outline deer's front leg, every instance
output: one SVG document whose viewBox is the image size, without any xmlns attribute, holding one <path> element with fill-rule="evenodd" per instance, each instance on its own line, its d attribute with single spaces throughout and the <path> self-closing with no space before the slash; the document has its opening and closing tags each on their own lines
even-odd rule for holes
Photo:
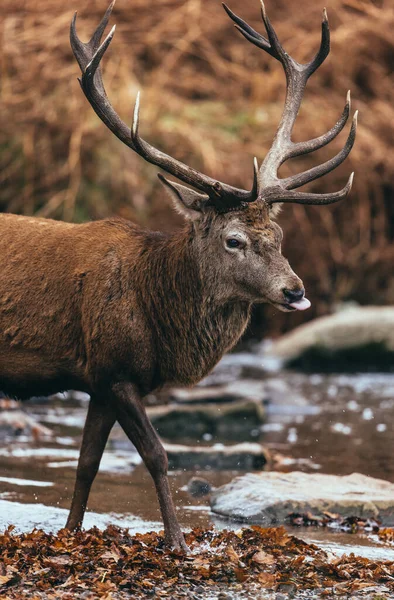
<svg viewBox="0 0 394 600">
<path fill-rule="evenodd" d="M 166 543 L 174 549 L 188 550 L 176 516 L 175 509 L 171 495 L 167 476 L 168 462 L 166 453 L 155 430 L 147 417 L 144 405 L 136 388 L 131 383 L 117 383 L 112 389 L 116 406 L 116 413 L 117 419 L 126 434 L 137 449 L 152 477 L 155 484 L 163 519 Z"/>
</svg>

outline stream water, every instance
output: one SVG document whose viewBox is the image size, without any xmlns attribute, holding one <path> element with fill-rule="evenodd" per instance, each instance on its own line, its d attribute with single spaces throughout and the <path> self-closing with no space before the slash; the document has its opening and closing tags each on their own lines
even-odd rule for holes
<svg viewBox="0 0 394 600">
<path fill-rule="evenodd" d="M 242 441 L 259 441 L 282 456 L 275 467 L 285 471 L 298 470 L 342 475 L 357 472 L 394 482 L 393 437 L 394 409 L 394 374 L 306 374 L 288 371 L 269 371 L 262 369 L 259 356 L 235 355 L 216 372 L 216 385 L 223 379 L 237 381 L 241 387 L 245 371 L 256 379 L 264 379 L 270 392 L 262 401 L 266 410 L 266 421 L 261 427 L 252 429 L 244 434 Z M 73 488 L 80 440 L 87 404 L 86 398 L 69 399 L 58 397 L 50 402 L 31 401 L 24 406 L 26 411 L 53 431 L 53 439 L 36 443 L 21 437 L 4 442 L 0 448 L 0 530 L 12 523 L 21 532 L 37 527 L 52 532 L 64 526 Z M 107 447 L 100 470 L 92 488 L 85 525 L 103 527 L 108 523 L 115 523 L 139 532 L 162 528 L 155 492 L 150 477 L 134 449 L 119 429 L 115 428 Z M 201 475 L 215 487 L 225 483 L 243 471 L 196 471 L 191 463 L 189 469 L 169 472 L 180 522 L 183 527 L 208 526 L 240 528 L 238 524 L 222 522 L 210 513 L 208 498 L 197 499 L 190 497 L 186 486 L 192 476 Z M 384 546 L 372 537 L 332 532 L 326 529 L 308 529 L 296 529 L 294 533 L 335 553 L 352 552 L 370 557 L 394 560 L 394 550 Z M 182 439 L 190 445 L 227 442 L 223 437 L 208 436 L 198 439 Z"/>
</svg>

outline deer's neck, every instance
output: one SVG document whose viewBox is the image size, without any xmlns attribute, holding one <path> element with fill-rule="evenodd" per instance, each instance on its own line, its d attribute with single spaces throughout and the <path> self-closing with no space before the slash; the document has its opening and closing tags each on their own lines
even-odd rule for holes
<svg viewBox="0 0 394 600">
<path fill-rule="evenodd" d="M 194 384 L 210 372 L 226 351 L 233 347 L 244 331 L 249 321 L 250 304 L 219 297 L 218 291 L 208 265 L 204 266 L 194 245 L 192 233 L 186 230 L 168 238 L 155 241 L 154 250 L 149 253 L 149 269 L 145 270 L 147 280 L 146 291 L 147 312 L 155 340 L 161 383 L 174 382 L 184 385 Z"/>
</svg>

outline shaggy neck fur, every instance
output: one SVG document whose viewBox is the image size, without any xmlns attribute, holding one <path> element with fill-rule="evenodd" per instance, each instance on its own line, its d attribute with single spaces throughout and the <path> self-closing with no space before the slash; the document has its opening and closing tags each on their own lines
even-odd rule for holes
<svg viewBox="0 0 394 600">
<path fill-rule="evenodd" d="M 250 312 L 250 304 L 220 297 L 216 288 L 217 277 L 210 269 L 206 256 L 204 261 L 196 244 L 192 226 L 188 227 L 170 237 L 162 235 L 148 235 L 140 260 L 145 261 L 149 256 L 149 264 L 142 266 L 140 261 L 138 271 L 142 280 L 140 301 L 149 320 L 155 341 L 161 383 L 174 382 L 185 385 L 191 385 L 197 382 L 209 372 L 226 352 L 237 342 L 248 324 Z"/>
</svg>

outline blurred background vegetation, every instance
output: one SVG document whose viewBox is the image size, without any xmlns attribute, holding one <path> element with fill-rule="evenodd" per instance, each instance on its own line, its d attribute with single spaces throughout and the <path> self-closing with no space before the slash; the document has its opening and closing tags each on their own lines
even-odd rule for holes
<svg viewBox="0 0 394 600">
<path fill-rule="evenodd" d="M 101 218 L 116 214 L 150 227 L 169 230 L 180 225 L 157 178 L 157 170 L 120 143 L 97 118 L 78 86 L 79 70 L 69 47 L 69 25 L 74 9 L 79 9 L 78 34 L 87 41 L 108 6 L 106 0 L 77 0 L 65 4 L 59 0 L 2 0 L 0 27 L 0 210 L 75 221 Z M 284 315 L 267 306 L 255 313 L 254 333 L 275 335 L 309 318 L 330 312 L 338 302 L 354 300 L 362 304 L 394 304 L 394 161 L 393 154 L 394 132 L 394 6 L 391 0 L 327 0 L 332 37 L 332 50 L 329 58 L 310 81 L 295 130 L 295 141 L 318 136 L 333 125 L 343 109 L 348 88 L 352 91 L 353 107 L 360 110 L 359 136 L 349 159 L 335 172 L 309 186 L 310 191 L 333 191 L 343 186 L 350 171 L 356 171 L 354 190 L 346 201 L 331 207 L 285 206 L 279 220 L 285 232 L 284 253 L 304 281 L 313 309 L 302 315 Z M 262 160 L 271 142 L 283 108 L 285 78 L 279 63 L 247 42 L 234 28 L 218 0 L 118 0 L 111 23 L 117 22 L 117 32 L 104 61 L 104 82 L 113 105 L 126 122 L 130 121 L 137 90 L 142 89 L 141 134 L 157 147 L 214 177 L 246 189 L 252 180 L 252 156 Z M 319 45 L 322 3 L 311 0 L 266 0 L 268 12 L 287 51 L 300 61 L 310 60 Z M 283 168 L 283 175 L 306 169 L 334 155 L 344 143 L 347 131 L 326 149 L 293 161 Z M 231 8 L 263 33 L 258 0 L 228 0 Z"/>
</svg>

